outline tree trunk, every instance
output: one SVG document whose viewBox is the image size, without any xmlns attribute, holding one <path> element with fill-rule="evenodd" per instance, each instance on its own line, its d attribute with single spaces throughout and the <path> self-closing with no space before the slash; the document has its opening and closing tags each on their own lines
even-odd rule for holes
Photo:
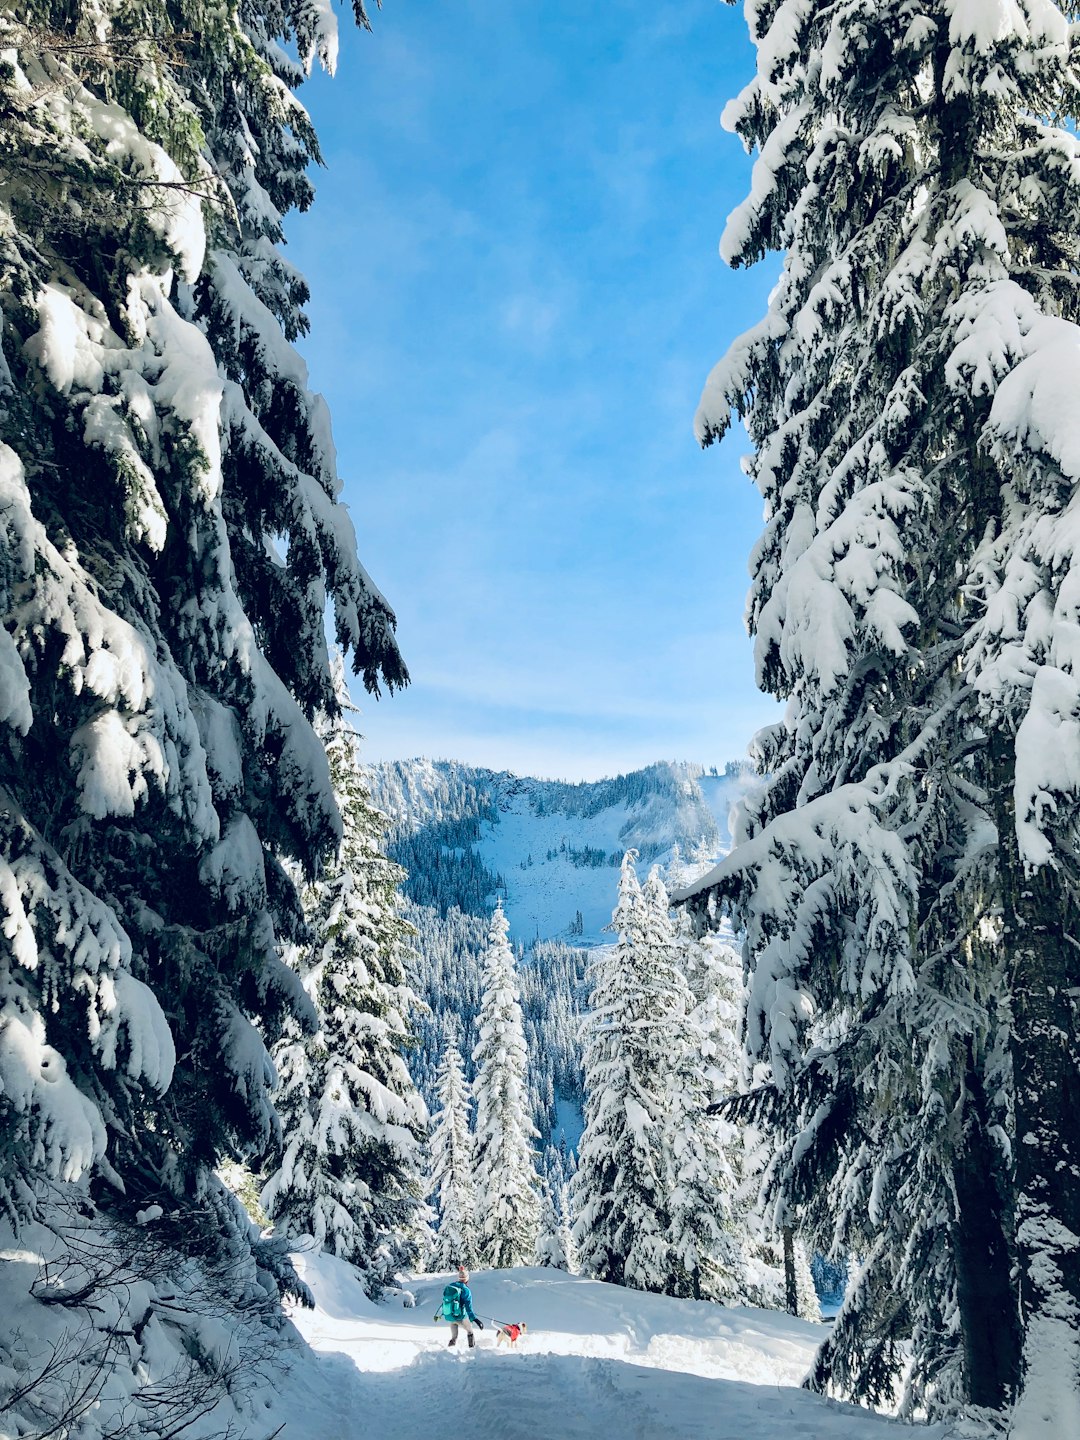
<svg viewBox="0 0 1080 1440">
<path fill-rule="evenodd" d="M 987 1101 L 972 1046 L 969 1042 L 964 1084 L 966 1117 L 952 1172 L 958 1210 L 951 1232 L 956 1275 L 959 1315 L 963 1340 L 967 1397 L 970 1404 L 999 1410 L 1014 1398 L 1020 1373 L 1020 1333 L 1009 1242 L 1012 1231 L 1012 1218 L 1004 1190 L 1003 1159 L 989 1141 Z"/>
<path fill-rule="evenodd" d="M 782 1229 L 786 1308 L 789 1314 L 798 1317 L 798 1305 L 797 1286 L 794 1256 L 793 1229 L 792 1225 L 784 1225 Z"/>
<path fill-rule="evenodd" d="M 1076 929 L 1077 914 L 1068 879 L 1050 864 L 1026 874 L 1018 853 L 1010 784 L 1002 799 L 999 832 L 1006 943 L 1011 957 L 1012 1045 L 1015 1097 L 1015 1180 L 1018 1259 L 1020 1263 L 1020 1311 L 1024 1337 L 1022 1386 L 1011 1433 L 1019 1440 L 1080 1435 L 1080 1050 L 1077 1011 L 1080 951 L 1069 932 Z"/>
</svg>

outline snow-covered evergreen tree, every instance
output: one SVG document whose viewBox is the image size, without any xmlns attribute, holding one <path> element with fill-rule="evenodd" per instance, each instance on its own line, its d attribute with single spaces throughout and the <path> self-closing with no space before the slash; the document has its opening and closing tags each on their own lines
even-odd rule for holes
<svg viewBox="0 0 1080 1440">
<path fill-rule="evenodd" d="M 444 1025 L 444 1049 L 436 1081 L 439 1108 L 433 1117 L 429 1145 L 428 1195 L 437 1217 L 436 1233 L 427 1266 L 434 1271 L 457 1268 L 460 1264 L 471 1268 L 476 1262 L 477 1236 L 477 1214 L 475 1186 L 475 1142 L 470 1126 L 471 1098 L 460 1051 L 459 1024 L 448 1019 Z"/>
<path fill-rule="evenodd" d="M 577 1251 L 573 1236 L 573 1218 L 568 1169 L 572 1171 L 572 1158 L 556 1146 L 547 1146 L 541 1185 L 541 1214 L 535 1262 L 542 1267 L 557 1268 L 573 1274 L 578 1273 Z"/>
<path fill-rule="evenodd" d="M 35 0 L 0 17 L 0 150 L 5 177 L 0 198 L 0 722 L 0 903 L 9 944 L 0 958 L 0 1068 L 4 1081 L 0 1202 L 19 1210 L 36 1173 L 72 1178 L 94 1166 L 124 1180 L 129 1201 L 200 1194 L 219 1155 L 264 1153 L 277 1139 L 265 1042 L 290 1014 L 313 1019 L 300 985 L 278 954 L 301 920 L 286 861 L 312 873 L 341 837 L 325 756 L 308 720 L 317 707 L 335 708 L 323 623 L 330 605 L 340 641 L 370 688 L 405 682 L 390 611 L 357 560 L 351 520 L 341 505 L 327 415 L 290 343 L 304 328 L 305 284 L 280 255 L 281 213 L 312 198 L 305 167 L 318 152 L 309 121 L 291 91 L 304 74 L 286 50 L 330 58 L 333 16 L 300 0 L 256 0 L 214 11 L 180 0 L 165 13 L 139 5 L 82 7 Z"/>
<path fill-rule="evenodd" d="M 548 1175 L 544 1175 L 541 1181 L 539 1222 L 535 1258 L 535 1264 L 546 1268 L 569 1269 L 561 1243 L 561 1227 L 557 1199 Z"/>
<path fill-rule="evenodd" d="M 719 1122 L 707 1113 L 716 1096 L 713 1070 L 706 1062 L 711 1037 L 701 1025 L 699 1011 L 685 976 L 686 951 L 670 915 L 670 901 L 659 872 L 654 866 L 643 888 L 638 942 L 658 993 L 654 1015 L 662 1038 L 663 1111 L 660 1118 L 665 1174 L 666 1239 L 670 1250 L 662 1288 L 668 1294 L 726 1301 L 744 1294 L 744 1278 L 740 1271 L 741 1248 L 736 1219 L 738 1177 L 730 1162 Z"/>
<path fill-rule="evenodd" d="M 584 1049 L 585 1119 L 573 1189 L 576 1218 L 574 1233 L 581 1272 L 599 1279 L 647 1290 L 659 1290 L 667 1259 L 664 1163 L 660 1119 L 662 1112 L 659 1048 L 649 978 L 639 939 L 643 901 L 631 851 L 623 861 L 612 927 L 617 933 L 616 944 L 597 951 L 589 967 L 590 1011 L 586 1021 Z"/>
<path fill-rule="evenodd" d="M 612 928 L 618 931 L 618 943 L 597 953 L 592 969 L 592 1006 L 585 1043 L 586 1120 L 573 1187 L 577 1212 L 575 1232 L 582 1270 L 601 1279 L 671 1294 L 721 1299 L 740 1293 L 737 1245 L 734 1240 L 731 1208 L 733 1188 L 717 1130 L 705 1110 L 714 1098 L 704 1062 L 704 1037 L 695 1022 L 695 1005 L 682 969 L 682 950 L 670 917 L 667 893 L 655 868 L 642 891 L 637 880 L 631 851 L 624 859 Z"/>
<path fill-rule="evenodd" d="M 735 344 L 707 382 L 697 425 L 703 442 L 720 437 L 737 409 L 755 442 L 750 471 L 766 502 L 767 528 L 754 553 L 750 612 L 761 686 L 788 701 L 787 718 L 757 740 L 765 787 L 746 807 L 736 850 L 704 883 L 727 896 L 744 931 L 751 974 L 748 1038 L 758 1070 L 757 1113 L 780 1137 L 768 1181 L 781 1211 L 864 1260 L 814 1377 L 873 1400 L 902 1388 L 901 1406 L 1003 1405 L 1025 1379 L 1017 1436 L 1070 1428 L 1080 1386 L 1080 1263 L 1080 1191 L 1065 1178 L 1080 1166 L 1080 1045 L 1069 995 L 1080 974 L 1067 935 L 1077 910 L 1075 720 L 1073 560 L 1069 507 L 1080 472 L 1066 420 L 1078 379 L 1077 278 L 1080 160 L 1076 137 L 1042 119 L 1067 109 L 1075 92 L 1066 20 L 1053 0 L 857 0 L 753 2 L 746 9 L 758 55 L 757 75 L 725 118 L 759 153 L 750 198 L 730 217 L 722 250 L 736 265 L 786 250 L 784 270 L 764 320 Z"/>
<path fill-rule="evenodd" d="M 483 995 L 473 1058 L 477 1068 L 474 1089 L 476 1107 L 477 1244 L 481 1263 L 498 1269 L 533 1263 L 539 1224 L 539 1202 L 532 1144 L 538 1133 L 528 1115 L 528 1061 L 520 1001 L 514 973 L 514 954 L 508 939 L 509 925 L 500 904 L 492 917 L 489 944 L 484 960 Z"/>
<path fill-rule="evenodd" d="M 797 1237 L 793 1244 L 796 1285 L 796 1312 L 800 1318 L 815 1322 L 821 1322 L 821 1309 L 805 1243 Z"/>
<path fill-rule="evenodd" d="M 556 1253 L 558 1266 L 572 1274 L 578 1274 L 580 1269 L 577 1246 L 574 1237 L 574 1220 L 573 1199 L 569 1180 L 563 1180 L 559 1186 L 555 1196 L 557 1202 L 558 1224 Z"/>
<path fill-rule="evenodd" d="M 417 999 L 404 980 L 403 953 L 410 930 L 400 915 L 397 889 L 403 873 L 381 851 L 386 821 L 371 806 L 359 761 L 356 732 L 344 718 L 323 725 L 331 777 L 344 828 L 340 851 L 321 877 L 303 889 L 305 918 L 314 936 L 313 946 L 296 951 L 297 965 L 318 1017 L 318 1032 L 305 1038 L 294 1027 L 273 1053 L 282 1079 L 276 1099 L 285 1135 L 284 1155 L 260 1196 L 265 1210 L 285 1235 L 312 1234 L 320 1245 L 351 1262 L 361 1271 L 367 1291 L 374 1296 L 417 1260 L 422 1217 L 420 1142 L 427 1125 L 427 1112 L 409 1075 L 403 1053 L 410 1040 L 409 1018 Z"/>
<path fill-rule="evenodd" d="M 728 1215 L 728 1232 L 737 1254 L 733 1270 L 739 1280 L 738 1293 L 749 1303 L 769 1308 L 783 1304 L 779 1234 L 775 1216 L 763 1211 L 760 1189 L 769 1161 L 769 1139 L 763 1135 L 740 1098 L 748 1087 L 743 1040 L 746 1000 L 742 961 L 729 934 L 713 928 L 696 935 L 685 911 L 679 913 L 676 929 L 684 968 L 694 1003 L 692 1018 L 699 1040 L 709 1102 L 723 1107 L 710 1119 L 719 1149 L 719 1186 Z M 694 867 L 699 874 L 712 867 L 699 860 Z"/>
</svg>

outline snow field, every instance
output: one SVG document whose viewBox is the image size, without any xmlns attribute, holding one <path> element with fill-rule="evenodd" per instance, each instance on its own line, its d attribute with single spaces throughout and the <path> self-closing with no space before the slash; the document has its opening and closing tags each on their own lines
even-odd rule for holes
<svg viewBox="0 0 1080 1440">
<path fill-rule="evenodd" d="M 691 764 L 664 761 L 618 778 L 573 785 L 476 769 L 456 762 L 418 759 L 374 766 L 370 771 L 373 800 L 398 824 L 418 833 L 445 820 L 484 815 L 479 837 L 470 845 L 486 868 L 504 879 L 504 905 L 514 941 L 527 945 L 538 939 L 561 939 L 586 946 L 605 943 L 618 881 L 618 864 L 609 861 L 632 847 L 665 864 L 677 843 L 687 858 L 704 838 L 710 857 L 726 852 L 731 842 L 729 821 L 732 804 L 758 781 L 750 771 L 712 775 Z M 569 851 L 600 851 L 606 858 L 600 865 L 574 864 Z M 575 935 L 570 926 L 580 910 L 584 929 Z"/>
<path fill-rule="evenodd" d="M 851 1406 L 835 1404 L 797 1388 L 825 1329 L 782 1314 L 668 1299 L 546 1269 L 474 1272 L 470 1282 L 476 1309 L 486 1323 L 475 1351 L 447 1349 L 448 1326 L 432 1321 L 450 1273 L 417 1278 L 415 1309 L 368 1301 L 350 1267 L 325 1254 L 298 1256 L 298 1267 L 316 1295 L 317 1309 L 293 1314 L 296 1327 L 312 1349 L 299 1355 L 266 1417 L 285 1427 L 280 1440 L 415 1440 L 449 1431 L 478 1440 L 742 1440 L 883 1440 L 901 1433 L 897 1422 Z M 515 1352 L 497 1346 L 491 1318 L 525 1322 L 530 1328 Z M 919 1432 L 927 1440 L 940 1440 L 944 1432 L 938 1427 Z"/>
<path fill-rule="evenodd" d="M 510 807 L 500 811 L 498 825 L 484 824 L 476 850 L 488 870 L 505 878 L 505 906 L 513 940 L 527 944 L 536 938 L 562 938 L 574 943 L 568 927 L 580 909 L 585 930 L 576 943 L 601 943 L 610 918 L 618 881 L 618 869 L 606 863 L 596 867 L 575 866 L 560 849 L 564 843 L 582 851 L 586 846 L 609 853 L 623 848 L 626 842 L 618 837 L 630 814 L 625 806 L 614 807 L 595 816 L 569 818 L 559 812 L 538 817 L 532 809 L 528 794 L 511 797 Z M 554 860 L 546 859 L 549 848 L 558 852 Z M 531 855 L 533 864 L 521 868 Z"/>
<path fill-rule="evenodd" d="M 536 937 L 574 940 L 567 927 L 579 909 L 585 928 L 577 943 L 592 945 L 606 942 L 618 881 L 618 868 L 607 863 L 598 867 L 574 866 L 560 847 L 599 849 L 609 854 L 643 846 L 660 846 L 659 862 L 666 863 L 676 842 L 688 854 L 703 835 L 720 854 L 730 847 L 729 813 L 734 802 L 756 779 L 750 775 L 695 775 L 693 767 L 672 765 L 680 780 L 678 798 L 653 794 L 638 802 L 614 804 L 589 815 L 552 810 L 537 815 L 535 802 L 545 783 L 527 778 L 516 792 L 499 797 L 498 824 L 485 823 L 475 849 L 488 869 L 504 877 L 506 884 L 505 906 L 513 940 L 528 944 Z M 553 860 L 546 859 L 549 849 L 557 852 Z"/>
<path fill-rule="evenodd" d="M 809 1394 L 798 1386 L 826 1329 L 774 1312 L 670 1299 L 541 1268 L 473 1272 L 471 1283 L 476 1311 L 486 1321 L 475 1350 L 447 1348 L 448 1325 L 433 1320 L 451 1272 L 416 1277 L 414 1308 L 395 1296 L 377 1304 L 366 1297 L 356 1268 L 323 1252 L 298 1253 L 295 1265 L 315 1295 L 315 1310 L 292 1309 L 292 1325 L 279 1332 L 243 1318 L 207 1293 L 194 1266 L 166 1283 L 128 1275 L 118 1287 L 95 1294 L 91 1310 L 44 1304 L 27 1293 L 44 1256 L 56 1250 L 55 1238 L 41 1226 L 28 1226 L 22 1241 L 6 1236 L 0 1248 L 0 1331 L 10 1363 L 0 1364 L 0 1440 L 39 1438 L 42 1427 L 25 1414 L 2 1410 L 4 1399 L 44 1367 L 52 1354 L 77 1356 L 57 1372 L 45 1397 L 53 1414 L 77 1393 L 85 1395 L 72 1440 L 135 1440 L 164 1418 L 154 1396 L 177 1395 L 185 1440 L 340 1440 L 421 1440 L 449 1433 L 470 1440 L 900 1440 L 913 1432 L 886 1417 Z M 495 1321 L 524 1321 L 529 1329 L 515 1351 L 496 1344 Z M 156 1311 L 136 1345 L 131 1327 L 152 1308 Z M 919 1440 L 946 1440 L 942 1426 L 917 1430 Z M 196 1369 L 186 1363 L 194 1343 L 203 1359 Z M 224 1387 L 213 1378 L 232 1371 Z"/>
</svg>

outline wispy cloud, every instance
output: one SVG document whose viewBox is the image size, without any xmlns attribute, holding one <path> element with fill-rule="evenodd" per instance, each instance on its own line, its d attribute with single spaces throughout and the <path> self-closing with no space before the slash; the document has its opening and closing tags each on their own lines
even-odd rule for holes
<svg viewBox="0 0 1080 1440">
<path fill-rule="evenodd" d="M 313 81 L 308 99 L 328 157 L 313 215 L 293 226 L 295 257 L 311 279 L 313 334 L 305 346 L 315 385 L 326 391 L 363 557 L 394 606 L 415 687 L 366 715 L 373 754 L 442 754 L 547 774 L 593 775 L 676 754 L 721 761 L 738 752 L 774 707 L 753 689 L 751 653 L 742 626 L 747 553 L 760 525 L 760 502 L 737 472 L 738 441 L 719 456 L 697 452 L 689 426 L 703 379 L 729 338 L 756 317 L 767 280 L 726 279 L 715 254 L 723 216 L 747 183 L 738 145 L 718 135 L 720 104 L 750 73 L 739 17 L 704 0 L 645 17 L 627 0 L 583 11 L 576 0 L 553 0 L 541 9 L 482 0 L 416 0 L 380 12 L 374 36 L 347 37 L 336 82 Z"/>
<path fill-rule="evenodd" d="M 510 296 L 504 301 L 501 313 L 503 326 L 513 335 L 524 338 L 527 342 L 537 345 L 547 342 L 561 317 L 560 307 L 538 292 L 521 291 Z"/>
</svg>

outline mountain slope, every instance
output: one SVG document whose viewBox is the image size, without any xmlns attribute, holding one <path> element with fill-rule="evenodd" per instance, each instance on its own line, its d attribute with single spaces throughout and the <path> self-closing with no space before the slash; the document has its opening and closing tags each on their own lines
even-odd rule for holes
<svg viewBox="0 0 1080 1440">
<path fill-rule="evenodd" d="M 608 942 L 620 863 L 626 849 L 636 849 L 645 864 L 670 861 L 677 845 L 698 874 L 731 845 L 728 818 L 733 802 L 757 781 L 749 767 L 738 764 L 707 771 L 697 764 L 659 763 L 628 775 L 577 784 L 517 776 L 453 762 L 420 759 L 376 765 L 368 770 L 372 800 L 390 819 L 389 852 L 406 870 L 407 917 L 417 930 L 410 978 L 427 1009 L 413 1019 L 418 1043 L 409 1065 L 429 1104 L 435 1104 L 434 1079 L 444 1043 L 443 1024 L 449 1014 L 460 1023 L 469 1078 L 480 994 L 481 961 L 496 896 L 501 894 L 513 938 L 522 952 L 519 972 L 530 1057 L 529 1104 L 544 1141 L 574 1143 L 581 1127 L 580 1022 L 588 948 Z"/>
<path fill-rule="evenodd" d="M 373 800 L 391 819 L 391 850 L 410 873 L 409 894 L 416 902 L 477 912 L 488 909 L 497 889 L 502 893 L 514 940 L 527 944 L 539 939 L 564 939 L 585 945 L 602 943 L 614 901 L 618 866 L 626 849 L 636 849 L 644 863 L 668 860 L 676 844 L 686 853 L 699 847 L 712 859 L 731 845 L 728 818 L 732 803 L 755 781 L 747 766 L 730 765 L 722 772 L 684 763 L 662 762 L 630 774 L 594 782 L 569 783 L 516 776 L 445 761 L 416 760 L 379 765 L 370 770 Z"/>
</svg>

